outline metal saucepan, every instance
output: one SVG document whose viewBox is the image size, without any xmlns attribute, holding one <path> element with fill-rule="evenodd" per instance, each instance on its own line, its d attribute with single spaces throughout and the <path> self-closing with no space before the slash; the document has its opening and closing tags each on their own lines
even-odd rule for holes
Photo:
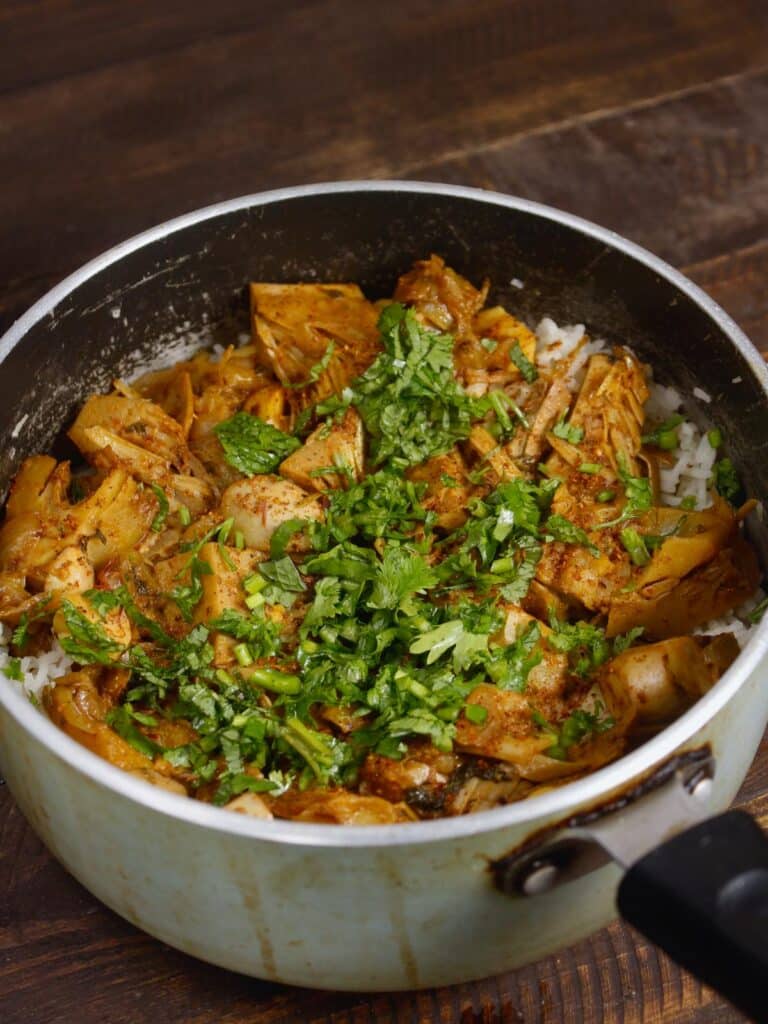
<svg viewBox="0 0 768 1024">
<path fill-rule="evenodd" d="M 768 688 L 764 684 L 768 623 L 763 623 L 732 668 L 693 708 L 649 742 L 596 773 L 526 802 L 473 815 L 397 826 L 343 827 L 250 819 L 154 788 L 107 764 L 69 738 L 8 686 L 0 686 L 0 762 L 12 791 L 34 829 L 64 866 L 107 906 L 156 937 L 199 958 L 257 977 L 329 989 L 378 990 L 437 986 L 480 978 L 539 958 L 590 933 L 615 915 L 617 884 L 622 914 L 755 1017 L 765 1016 L 760 988 L 768 967 L 768 843 L 751 820 L 735 812 L 711 820 L 731 803 L 748 769 L 768 719 Z M 704 388 L 750 495 L 768 494 L 768 373 L 759 355 L 725 313 L 693 284 L 655 257 L 611 232 L 535 203 L 480 191 L 419 183 L 362 182 L 282 190 L 218 204 L 152 229 L 94 260 L 41 299 L 0 341 L 0 491 L 6 489 L 24 456 L 49 449 L 85 395 L 144 365 L 181 358 L 185 335 L 197 331 L 198 344 L 224 339 L 247 327 L 246 281 L 355 280 L 373 297 L 390 294 L 398 273 L 434 250 L 476 283 L 489 276 L 496 299 L 532 321 L 547 313 L 560 322 L 584 322 L 591 334 L 630 344 L 656 367 L 657 377 L 687 391 Z M 751 529 L 764 555 L 766 541 L 758 519 Z"/>
</svg>

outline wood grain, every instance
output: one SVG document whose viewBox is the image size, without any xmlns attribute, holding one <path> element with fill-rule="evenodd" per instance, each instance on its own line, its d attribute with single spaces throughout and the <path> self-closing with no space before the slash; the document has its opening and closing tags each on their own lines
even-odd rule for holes
<svg viewBox="0 0 768 1024">
<path fill-rule="evenodd" d="M 545 6 L 537 0 L 449 0 L 437 6 L 426 0 L 380 5 L 349 0 L 203 4 L 176 5 L 96 3 L 11 3 L 3 5 L 0 104 L 0 217 L 9 243 L 0 247 L 0 280 L 25 302 L 98 251 L 142 228 L 199 205 L 271 186 L 336 177 L 389 176 L 457 152 L 464 153 L 558 123 L 573 124 L 603 108 L 618 110 L 768 63 L 768 12 L 761 0 L 736 0 L 726 7 L 709 0 L 602 0 L 553 0 Z M 547 176 L 552 184 L 569 176 L 565 165 Z M 21 310 L 8 296 L 4 312 L 9 318 Z"/>
<path fill-rule="evenodd" d="M 316 0 L 126 3 L 7 0 L 0 8 L 0 218 L 0 326 L 6 325 L 55 281 L 109 245 L 160 220 L 218 199 L 274 186 L 326 178 L 399 175 L 480 185 L 552 203 L 618 230 L 682 267 L 723 305 L 768 354 L 768 325 L 768 6 L 761 0 L 549 0 L 495 0 L 389 3 Z M 620 923 L 543 961 L 477 984 L 417 994 L 365 995 L 310 992 L 254 981 L 196 962 L 138 932 L 100 905 L 53 861 L 26 825 L 5 787 L 0 787 L 0 1020 L 5 1024 L 247 1024 L 372 1024 L 509 1024 L 614 1024 L 735 1024 L 740 1016 Z M 738 799 L 768 825 L 768 745 L 765 741 Z"/>
</svg>

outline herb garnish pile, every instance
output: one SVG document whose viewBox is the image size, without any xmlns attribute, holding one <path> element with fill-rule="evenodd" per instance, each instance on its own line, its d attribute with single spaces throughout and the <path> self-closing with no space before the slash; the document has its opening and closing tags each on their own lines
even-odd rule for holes
<svg viewBox="0 0 768 1024">
<path fill-rule="evenodd" d="M 128 667 L 131 682 L 107 721 L 130 744 L 151 758 L 159 755 L 186 772 L 192 786 L 209 786 L 212 799 L 219 804 L 246 790 L 280 792 L 292 784 L 353 785 L 362 759 L 370 752 L 401 759 L 411 737 L 427 737 L 439 751 L 451 751 L 459 716 L 481 727 L 488 711 L 466 700 L 480 682 L 525 694 L 529 676 L 548 651 L 567 656 L 574 679 L 587 678 L 609 657 L 638 638 L 639 630 L 611 642 L 595 624 L 561 622 L 553 615 L 548 629 L 533 619 L 510 644 L 500 642 L 507 606 L 524 600 L 546 543 L 579 545 L 596 558 L 599 552 L 586 531 L 550 509 L 561 480 L 513 478 L 470 499 L 466 523 L 451 532 L 440 531 L 424 503 L 426 485 L 405 478 L 404 472 L 467 438 L 474 423 L 482 420 L 494 437 L 503 442 L 528 423 L 524 414 L 503 390 L 471 398 L 455 378 L 452 336 L 423 328 L 412 311 L 395 302 L 381 313 L 382 354 L 343 393 L 317 405 L 312 415 L 330 424 L 352 405 L 366 426 L 370 473 L 357 483 L 327 493 L 323 521 L 288 520 L 273 533 L 270 558 L 239 582 L 247 612 L 230 609 L 211 621 L 196 624 L 180 639 L 143 613 L 127 587 L 86 592 L 95 618 L 66 600 L 61 607 L 68 631 L 63 649 L 78 663 Z M 246 476 L 272 472 L 302 441 L 242 411 L 215 428 L 227 462 Z M 224 563 L 234 568 L 227 550 L 243 546 L 228 520 L 216 524 L 187 545 L 183 579 L 166 595 L 189 624 L 194 621 L 211 568 L 201 553 L 206 543 L 218 543 Z M 565 759 L 572 745 L 611 726 L 610 718 L 579 710 L 555 730 L 532 704 L 531 718 L 552 741 L 549 756 Z M 624 509 L 608 526 L 625 524 L 650 506 L 649 484 L 620 467 Z M 152 728 L 163 718 L 188 720 L 198 736 L 193 742 L 168 749 L 152 738 Z M 102 619 L 123 608 L 139 638 L 126 649 L 107 636 Z M 236 666 L 221 670 L 213 664 L 216 633 L 233 640 Z M 329 728 L 323 714 L 330 708 L 344 709 L 353 723 L 343 734 Z M 509 358 L 531 384 L 538 373 L 517 345 Z M 584 430 L 560 421 L 554 435 L 578 445 Z M 169 512 L 166 494 L 157 487 L 158 510 L 153 529 L 162 530 Z M 282 631 L 275 611 L 295 618 L 295 630 Z M 300 555 L 286 553 L 300 534 L 307 549 Z"/>
</svg>

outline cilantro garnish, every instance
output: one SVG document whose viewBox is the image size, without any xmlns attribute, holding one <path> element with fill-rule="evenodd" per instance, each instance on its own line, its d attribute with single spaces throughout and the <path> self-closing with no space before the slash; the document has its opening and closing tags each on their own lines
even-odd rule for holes
<svg viewBox="0 0 768 1024">
<path fill-rule="evenodd" d="M 637 640 L 641 630 L 608 640 L 597 615 L 592 622 L 550 622 L 551 630 L 531 616 L 510 643 L 511 604 L 535 608 L 545 591 L 537 586 L 526 602 L 547 544 L 576 544 L 599 556 L 594 534 L 551 508 L 563 481 L 523 454 L 515 457 L 516 477 L 500 481 L 466 439 L 477 422 L 501 445 L 517 434 L 508 451 L 526 451 L 520 434 L 532 426 L 536 395 L 517 405 L 515 389 L 492 384 L 481 398 L 468 395 L 457 378 L 452 335 L 423 327 L 416 312 L 394 302 L 380 314 L 381 352 L 367 370 L 340 393 L 303 408 L 290 435 L 245 412 L 237 412 L 214 429 L 228 464 L 247 475 L 275 472 L 312 425 L 328 430 L 349 407 L 357 409 L 366 430 L 366 475 L 357 482 L 344 465 L 316 466 L 312 475 L 332 475 L 345 486 L 323 492 L 319 520 L 289 519 L 273 532 L 267 561 L 238 555 L 248 544 L 232 520 L 208 528 L 214 514 L 207 506 L 191 540 L 174 547 L 187 554 L 168 594 L 159 593 L 139 566 L 123 587 L 87 592 L 88 606 L 63 605 L 68 632 L 61 641 L 80 664 L 117 665 L 131 673 L 125 693 L 107 721 L 142 754 L 178 769 L 202 797 L 224 805 L 241 793 L 277 794 L 290 787 L 354 786 L 369 753 L 401 759 L 417 736 L 448 752 L 462 724 L 484 725 L 490 709 L 473 702 L 478 687 L 533 694 L 541 662 L 561 673 L 570 708 L 591 688 L 591 675 Z M 653 502 L 649 480 L 633 476 L 627 459 L 618 456 L 618 484 L 597 448 L 570 459 L 569 483 L 576 471 L 606 479 L 577 478 L 579 498 L 615 503 L 606 512 L 634 563 L 641 566 L 664 539 L 632 528 Z M 550 757 L 567 757 L 569 749 L 611 725 L 599 705 L 551 725 L 539 715 Z M 150 528 L 161 534 L 174 508 L 174 523 L 190 527 L 199 505 L 180 506 L 156 483 L 157 511 Z M 211 575 L 218 565 L 228 570 L 215 596 L 230 594 L 234 606 L 201 623 Z M 158 723 L 183 719 L 193 731 L 190 741 L 167 750 L 153 739 Z M 108 635 L 112 614 L 122 609 L 132 623 L 133 640 L 125 649 Z M 550 435 L 578 446 L 585 438 L 585 428 L 567 422 L 567 402 Z M 535 382 L 538 370 L 517 342 L 508 357 L 526 383 Z M 315 384 L 334 362 L 333 341 L 295 389 Z M 677 441 L 678 421 L 668 421 L 643 439 L 664 449 Z M 451 488 L 458 529 L 444 527 L 444 488 Z M 450 458 L 412 474 L 404 471 L 447 452 Z M 727 487 L 728 460 L 720 460 L 713 474 Z M 5 675 L 21 672 L 19 661 L 12 661 Z M 18 635 L 25 640 L 30 619 L 24 619 Z M 489 352 L 498 346 L 487 338 L 480 343 Z M 466 482 L 474 487 L 460 503 Z M 169 548 L 176 532 L 163 534 Z"/>
<path fill-rule="evenodd" d="M 732 504 L 736 504 L 741 494 L 741 485 L 735 468 L 730 458 L 724 457 L 714 463 L 712 473 L 711 482 L 719 494 Z"/>
<path fill-rule="evenodd" d="M 372 608 L 393 609 L 401 608 L 409 598 L 416 594 L 423 594 L 426 590 L 434 587 L 438 581 L 437 575 L 428 567 L 423 558 L 410 549 L 389 543 L 384 550 L 382 561 L 377 568 L 369 603 Z"/>
<path fill-rule="evenodd" d="M 597 702 L 594 712 L 578 709 L 571 713 L 560 725 L 559 729 L 555 728 L 535 709 L 532 713 L 533 720 L 544 731 L 552 734 L 554 743 L 544 751 L 547 756 L 560 760 L 567 760 L 569 750 L 591 735 L 596 735 L 609 730 L 615 725 L 615 720 L 610 715 L 603 715 L 604 707 Z"/>
<path fill-rule="evenodd" d="M 601 627 L 585 622 L 571 623 L 560 621 L 554 613 L 550 610 L 550 626 L 552 631 L 546 639 L 550 648 L 568 654 L 572 670 L 578 675 L 584 677 L 589 675 L 603 664 L 611 657 L 626 650 L 643 632 L 642 627 L 637 627 L 624 634 L 609 641 Z"/>
<path fill-rule="evenodd" d="M 550 515 L 545 523 L 544 530 L 547 536 L 559 542 L 575 544 L 584 546 L 595 557 L 599 557 L 600 553 L 599 548 L 590 541 L 587 532 L 561 515 Z"/>
<path fill-rule="evenodd" d="M 135 749 L 147 757 L 152 759 L 163 753 L 163 748 L 140 731 L 135 724 L 136 720 L 143 724 L 147 724 L 146 717 L 134 711 L 130 703 L 126 703 L 113 708 L 107 715 L 106 722 L 124 739 Z"/>
<path fill-rule="evenodd" d="M 112 665 L 123 651 L 123 647 L 109 637 L 101 626 L 91 621 L 71 601 L 64 599 L 59 608 L 68 632 L 60 635 L 60 642 L 63 649 L 73 660 L 83 665 L 95 664 Z"/>
<path fill-rule="evenodd" d="M 538 373 L 535 366 L 527 357 L 520 346 L 519 342 L 516 341 L 509 354 L 510 360 L 517 368 L 526 382 L 531 383 L 537 379 Z"/>
<path fill-rule="evenodd" d="M 23 649 L 28 641 L 30 632 L 30 627 L 45 616 L 46 612 L 46 608 L 50 600 L 50 596 L 45 596 L 28 612 L 23 612 L 20 617 L 18 624 L 12 633 L 11 640 L 15 647 Z"/>
<path fill-rule="evenodd" d="M 506 581 L 500 590 L 502 597 L 511 603 L 520 604 L 526 596 L 533 580 L 543 551 L 542 547 L 536 544 L 531 544 L 530 546 L 521 548 L 522 558 L 518 560 L 512 559 L 511 565 L 494 563 L 491 570 L 500 574 Z"/>
<path fill-rule="evenodd" d="M 5 666 L 1 668 L 0 671 L 9 679 L 19 682 L 23 682 L 24 678 L 24 673 L 21 666 L 21 658 L 10 658 Z"/>
<path fill-rule="evenodd" d="M 642 477 L 636 477 L 631 474 L 625 457 L 620 453 L 618 457 L 618 474 L 625 490 L 625 505 L 620 515 L 612 520 L 599 524 L 595 529 L 603 529 L 621 524 L 643 515 L 652 507 L 653 497 L 650 480 Z"/>
<path fill-rule="evenodd" d="M 578 445 L 584 439 L 584 428 L 566 423 L 563 416 L 552 428 L 552 433 L 557 437 L 573 445 Z"/>
<path fill-rule="evenodd" d="M 324 353 L 320 360 L 311 366 L 306 380 L 298 383 L 291 383 L 284 386 L 294 389 L 299 389 L 307 387 L 312 384 L 317 382 L 322 374 L 328 367 L 335 350 L 335 344 L 332 339 L 328 344 Z"/>
<path fill-rule="evenodd" d="M 270 473 L 290 454 L 301 446 L 301 441 L 246 412 L 238 412 L 231 418 L 218 424 L 214 430 L 220 442 L 226 458 L 231 465 L 247 476 Z"/>
<path fill-rule="evenodd" d="M 471 423 L 477 416 L 474 402 L 465 393 L 454 376 L 453 337 L 426 329 L 417 320 L 415 314 L 398 303 L 392 303 L 382 311 L 379 322 L 384 350 L 370 367 L 351 385 L 349 402 L 356 407 L 370 436 L 370 452 L 373 463 L 402 469 L 449 450 L 455 442 L 468 436 Z"/>
</svg>

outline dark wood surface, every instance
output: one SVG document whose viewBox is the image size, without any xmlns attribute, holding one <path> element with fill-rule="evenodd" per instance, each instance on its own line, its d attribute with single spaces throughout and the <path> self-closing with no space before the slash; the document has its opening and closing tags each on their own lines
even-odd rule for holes
<svg viewBox="0 0 768 1024">
<path fill-rule="evenodd" d="M 308 0 L 75 2 L 6 0 L 0 7 L 0 327 L 4 327 L 57 280 L 109 245 L 160 220 L 219 199 L 279 185 L 338 178 L 399 176 L 479 185 L 538 199 L 594 219 L 655 250 L 702 284 L 768 352 L 768 4 L 761 0 L 508 0 L 389 2 Z M 292 1022 L 481 1024 L 586 1022 L 734 1024 L 740 1016 L 619 923 L 544 961 L 485 982 L 427 993 L 365 996 L 309 992 L 255 981 L 203 965 L 143 935 L 102 907 L 52 860 L 23 820 L 6 789 L 0 786 L 0 1020 L 5 1024 L 236 1024 Z M 764 743 L 739 800 L 768 823 L 768 743 Z"/>
</svg>

